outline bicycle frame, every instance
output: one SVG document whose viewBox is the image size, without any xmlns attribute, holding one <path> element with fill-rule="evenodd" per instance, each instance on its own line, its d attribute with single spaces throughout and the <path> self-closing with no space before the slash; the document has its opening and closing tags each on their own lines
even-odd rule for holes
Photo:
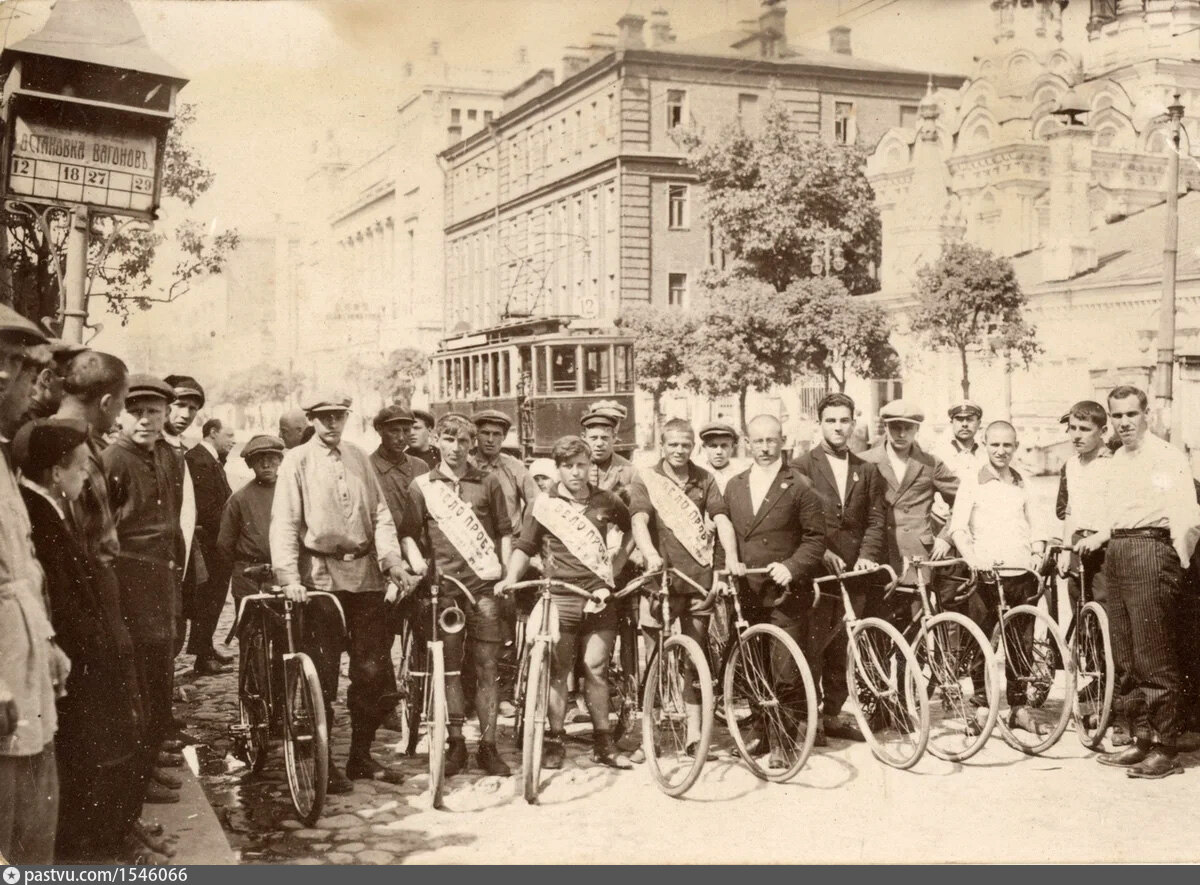
<svg viewBox="0 0 1200 885">
<path fill-rule="evenodd" d="M 873 568 L 846 572 L 840 572 L 813 580 L 814 595 L 813 608 L 817 606 L 821 598 L 836 598 L 831 594 L 821 592 L 819 584 L 837 580 L 843 605 L 843 622 L 847 639 L 852 638 L 856 626 L 862 619 L 858 617 L 845 584 L 846 579 L 883 572 L 890 576 L 886 593 L 890 594 L 898 586 L 898 579 L 893 569 L 886 563 Z M 823 653 L 836 634 L 831 634 L 819 650 Z M 858 651 L 854 642 L 848 643 L 852 652 L 857 657 Z"/>
<path fill-rule="evenodd" d="M 422 709 L 424 718 L 428 722 L 432 717 L 432 694 L 429 678 L 433 670 L 433 657 L 435 645 L 442 645 L 441 632 L 459 632 L 462 627 L 452 631 L 442 625 L 438 602 L 440 597 L 440 580 L 445 579 L 456 585 L 473 607 L 476 603 L 475 598 L 461 582 L 449 576 L 438 575 L 431 566 L 429 576 L 429 599 L 430 631 L 427 635 L 426 646 L 425 670 L 410 670 L 410 675 L 420 677 L 422 681 Z M 461 670 L 445 670 L 446 678 L 461 675 Z"/>
<path fill-rule="evenodd" d="M 1063 577 L 1069 578 L 1073 575 L 1078 578 L 1080 589 L 1078 597 L 1071 609 L 1072 619 L 1063 636 L 1064 641 L 1069 645 L 1084 607 L 1089 602 L 1093 601 L 1091 591 L 1086 578 L 1086 569 L 1084 565 L 1082 556 L 1080 555 L 1078 573 L 1073 573 L 1069 568 Z M 1050 545 L 1046 550 L 1046 558 L 1066 552 L 1074 555 L 1074 548 L 1067 545 Z M 1057 623 L 1057 612 L 1053 612 L 1054 619 Z"/>
</svg>

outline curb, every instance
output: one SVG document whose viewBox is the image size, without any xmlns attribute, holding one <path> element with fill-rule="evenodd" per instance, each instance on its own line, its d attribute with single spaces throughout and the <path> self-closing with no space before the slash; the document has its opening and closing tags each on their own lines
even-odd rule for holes
<svg viewBox="0 0 1200 885">
<path fill-rule="evenodd" d="M 179 803 L 158 805 L 148 804 L 143 807 L 143 819 L 160 823 L 176 852 L 172 860 L 173 865 L 237 865 L 241 860 L 229 843 L 219 819 L 209 802 L 198 779 L 199 764 L 194 745 L 183 748 L 186 765 L 171 771 L 182 779 Z"/>
</svg>

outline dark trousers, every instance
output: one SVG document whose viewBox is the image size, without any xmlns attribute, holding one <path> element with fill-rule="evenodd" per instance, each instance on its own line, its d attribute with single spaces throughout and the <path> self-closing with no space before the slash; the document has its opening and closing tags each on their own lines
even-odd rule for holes
<svg viewBox="0 0 1200 885">
<path fill-rule="evenodd" d="M 1193 591 L 1181 595 L 1176 634 L 1176 644 L 1181 673 L 1181 730 L 1200 731 L 1200 596 Z"/>
<path fill-rule="evenodd" d="M 809 616 L 809 633 L 807 646 L 803 645 L 817 688 L 818 699 L 822 705 L 822 715 L 829 717 L 836 716 L 841 710 L 849 696 L 846 677 L 848 646 L 844 623 L 844 606 L 837 583 L 822 584 L 822 597 Z M 894 597 L 884 601 L 882 587 L 869 586 L 870 576 L 862 576 L 865 580 L 847 580 L 847 588 L 855 614 L 859 617 L 878 616 L 891 621 L 899 616 L 893 604 Z M 902 601 L 907 602 L 908 597 L 901 597 Z"/>
<path fill-rule="evenodd" d="M 810 613 L 812 598 L 811 590 L 800 594 L 798 598 L 788 598 L 786 605 L 767 608 L 753 604 L 743 607 L 743 613 L 751 624 L 770 623 L 780 628 L 796 642 L 814 674 L 815 681 L 817 672 L 813 666 L 815 657 L 812 641 L 812 627 Z M 795 666 L 792 658 L 775 642 L 771 662 L 772 674 L 780 699 L 795 708 L 803 708 L 805 703 L 805 688 L 799 672 Z"/>
<path fill-rule="evenodd" d="M 0 853 L 9 864 L 50 864 L 54 862 L 55 831 L 58 812 L 59 792 L 55 748 L 52 741 L 39 754 L 18 756 L 0 755 Z"/>
<path fill-rule="evenodd" d="M 1026 701 L 1026 690 L 1019 680 L 1019 674 L 1013 669 L 1013 662 L 1018 656 L 1028 659 L 1033 652 L 1033 619 L 1023 619 L 1017 636 L 1008 635 L 1008 642 L 1015 646 L 1014 651 L 1006 654 L 1006 691 L 1007 701 L 1010 706 L 1023 705 Z M 998 612 L 999 590 L 996 584 L 980 581 L 978 589 L 967 599 L 967 614 L 983 631 L 986 636 L 991 637 L 997 626 L 999 619 Z M 1038 580 L 1036 575 L 1026 573 L 1018 577 L 1002 578 L 1001 583 L 1007 603 L 1011 606 L 1022 604 L 1038 593 Z M 973 666 L 972 679 L 975 685 L 982 688 L 985 684 L 984 662 L 980 658 Z M 986 696 L 979 696 L 983 706 L 987 705 Z"/>
<path fill-rule="evenodd" d="M 213 637 L 229 591 L 229 573 L 222 569 L 220 574 L 195 588 L 193 597 L 191 626 L 186 649 L 187 653 L 203 657 L 211 654 L 213 647 Z"/>
<path fill-rule="evenodd" d="M 1109 542 L 1105 562 L 1109 616 L 1121 709 L 1136 736 L 1173 749 L 1180 731 L 1180 675 L 1176 644 L 1180 603 L 1181 566 L 1177 554 L 1168 539 L 1146 535 L 1128 536 L 1115 535 Z"/>
<path fill-rule="evenodd" d="M 126 759 L 103 765 L 96 765 L 76 748 L 62 746 L 59 763 L 60 797 L 55 852 L 58 861 L 97 861 L 113 857 L 140 814 L 145 780 L 145 769 L 142 756 L 135 751 Z"/>
</svg>

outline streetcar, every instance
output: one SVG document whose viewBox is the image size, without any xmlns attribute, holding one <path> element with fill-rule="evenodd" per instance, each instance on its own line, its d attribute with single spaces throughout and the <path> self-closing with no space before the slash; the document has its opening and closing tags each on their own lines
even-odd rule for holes
<svg viewBox="0 0 1200 885">
<path fill-rule="evenodd" d="M 526 459 L 550 455 L 554 441 L 561 436 L 580 433 L 580 418 L 597 400 L 617 401 L 628 411 L 615 449 L 626 455 L 635 448 L 634 378 L 633 339 L 601 321 L 572 317 L 520 318 L 484 329 L 465 331 L 442 340 L 431 361 L 431 411 L 437 418 L 450 411 L 468 415 L 487 409 L 497 409 L 514 419 L 505 447 Z"/>
</svg>

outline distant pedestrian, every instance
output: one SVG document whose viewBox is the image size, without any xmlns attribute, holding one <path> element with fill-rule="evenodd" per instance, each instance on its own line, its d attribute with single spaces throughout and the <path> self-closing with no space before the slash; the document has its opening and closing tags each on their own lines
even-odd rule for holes
<svg viewBox="0 0 1200 885">
<path fill-rule="evenodd" d="M 214 646 L 213 635 L 227 597 L 230 579 L 230 564 L 219 555 L 217 542 L 223 510 L 231 492 L 223 462 L 234 445 L 234 432 L 218 419 L 210 419 L 203 424 L 201 442 L 187 451 L 185 457 L 193 482 L 196 504 L 196 518 L 195 541 L 205 565 L 206 576 L 204 581 L 198 582 L 193 592 L 191 624 L 186 652 L 195 656 L 194 673 L 200 676 L 213 675 L 223 671 L 222 665 L 232 660 L 232 656 L 220 653 Z"/>
</svg>

